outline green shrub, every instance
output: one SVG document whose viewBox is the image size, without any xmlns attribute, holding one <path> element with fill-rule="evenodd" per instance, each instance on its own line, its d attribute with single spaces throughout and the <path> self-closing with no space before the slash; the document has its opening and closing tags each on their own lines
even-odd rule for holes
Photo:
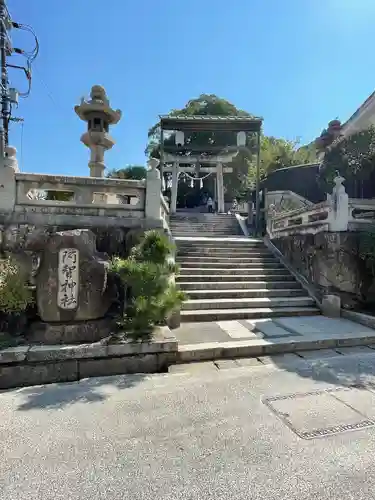
<svg viewBox="0 0 375 500">
<path fill-rule="evenodd" d="M 177 266 L 168 260 L 173 248 L 166 236 L 155 231 L 148 231 L 141 242 L 132 249 L 131 256 L 127 259 L 116 258 L 112 260 L 112 271 L 116 272 L 130 292 L 125 309 L 124 317 L 120 318 L 119 325 L 131 338 L 139 340 L 147 340 L 151 338 L 154 326 L 164 324 L 169 314 L 180 306 L 185 297 L 183 293 L 174 285 L 171 275 L 177 272 Z"/>
<path fill-rule="evenodd" d="M 139 244 L 134 247 L 131 252 L 131 258 L 139 262 L 150 262 L 163 264 L 167 261 L 168 257 L 174 250 L 174 246 L 171 244 L 166 236 L 155 230 L 152 230 L 145 233 Z"/>
<path fill-rule="evenodd" d="M 33 303 L 33 296 L 31 291 L 27 284 L 27 276 L 20 266 L 15 260 L 9 258 L 0 262 L 0 312 L 4 314 L 16 314 L 25 312 L 28 306 Z"/>
</svg>

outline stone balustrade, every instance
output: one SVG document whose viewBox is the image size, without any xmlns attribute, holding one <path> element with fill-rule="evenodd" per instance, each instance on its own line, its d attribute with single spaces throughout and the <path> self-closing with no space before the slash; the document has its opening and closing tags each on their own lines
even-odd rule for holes
<svg viewBox="0 0 375 500">
<path fill-rule="evenodd" d="M 159 226 L 163 228 L 168 223 L 169 207 L 166 201 L 160 195 L 160 187 L 148 179 L 142 181 L 89 177 L 67 176 L 24 173 L 14 173 L 13 181 L 1 187 L 13 195 L 7 197 L 7 206 L 2 208 L 0 203 L 0 224 L 23 224 L 84 227 L 105 226 L 155 228 Z M 155 198 L 161 199 L 156 211 L 151 206 L 152 215 L 146 204 L 146 195 L 147 189 L 149 197 L 155 190 Z M 9 203 L 9 198 L 13 198 L 13 203 Z"/>
<path fill-rule="evenodd" d="M 292 210 L 277 212 L 274 204 L 269 206 L 267 221 L 267 233 L 271 239 L 275 239 L 296 234 L 315 234 L 319 232 L 333 232 L 356 231 L 363 230 L 375 224 L 375 200 L 355 199 L 349 199 L 344 187 L 341 183 L 345 180 L 339 176 L 335 178 L 335 185 L 332 194 L 327 194 L 327 200 L 321 203 Z"/>
<path fill-rule="evenodd" d="M 269 213 L 267 223 L 267 232 L 271 239 L 278 238 L 295 234 L 315 234 L 319 232 L 358 231 L 367 229 L 370 226 L 375 227 L 375 200 L 365 200 L 349 199 L 349 210 L 338 214 L 333 205 L 328 201 L 313 205 L 308 208 L 304 208 L 278 213 Z M 337 229 L 337 222 L 338 218 L 341 220 L 340 229 Z"/>
</svg>

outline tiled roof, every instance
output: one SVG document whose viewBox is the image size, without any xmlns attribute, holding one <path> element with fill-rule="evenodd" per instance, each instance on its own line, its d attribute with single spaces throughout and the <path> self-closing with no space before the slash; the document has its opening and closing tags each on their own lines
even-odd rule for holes
<svg viewBox="0 0 375 500">
<path fill-rule="evenodd" d="M 264 119 L 260 117 L 229 115 L 230 116 L 216 115 L 179 115 L 175 116 L 171 115 L 161 115 L 160 118 L 162 120 L 188 121 L 215 121 L 219 122 L 232 121 L 250 121 L 248 122 L 257 121 L 261 121 Z"/>
</svg>

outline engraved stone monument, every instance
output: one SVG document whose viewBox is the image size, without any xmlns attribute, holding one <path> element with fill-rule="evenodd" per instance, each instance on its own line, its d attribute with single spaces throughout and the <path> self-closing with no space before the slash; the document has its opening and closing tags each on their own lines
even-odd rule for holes
<svg viewBox="0 0 375 500">
<path fill-rule="evenodd" d="M 97 340 L 110 334 L 111 322 L 106 315 L 113 301 L 113 288 L 108 287 L 108 260 L 106 255 L 96 251 L 96 238 L 92 231 L 84 229 L 72 230 L 52 233 L 40 249 L 35 241 L 32 249 L 39 251 L 40 263 L 35 276 L 36 290 L 36 298 L 39 316 L 43 323 L 38 323 L 34 328 L 31 340 L 52 343 L 88 342 Z"/>
</svg>

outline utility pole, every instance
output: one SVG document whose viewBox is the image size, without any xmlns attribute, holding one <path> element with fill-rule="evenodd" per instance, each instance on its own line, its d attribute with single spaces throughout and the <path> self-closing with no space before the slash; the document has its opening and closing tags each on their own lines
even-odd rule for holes
<svg viewBox="0 0 375 500">
<path fill-rule="evenodd" d="M 7 46 L 8 42 L 7 29 L 9 19 L 8 18 L 8 12 L 6 6 L 6 0 L 0 0 L 0 51 L 1 85 L 1 109 L 0 132 L 0 163 L 5 155 L 5 149 L 8 144 L 9 106 L 8 91 L 8 85 L 7 64 L 6 60 L 8 47 Z"/>
</svg>

